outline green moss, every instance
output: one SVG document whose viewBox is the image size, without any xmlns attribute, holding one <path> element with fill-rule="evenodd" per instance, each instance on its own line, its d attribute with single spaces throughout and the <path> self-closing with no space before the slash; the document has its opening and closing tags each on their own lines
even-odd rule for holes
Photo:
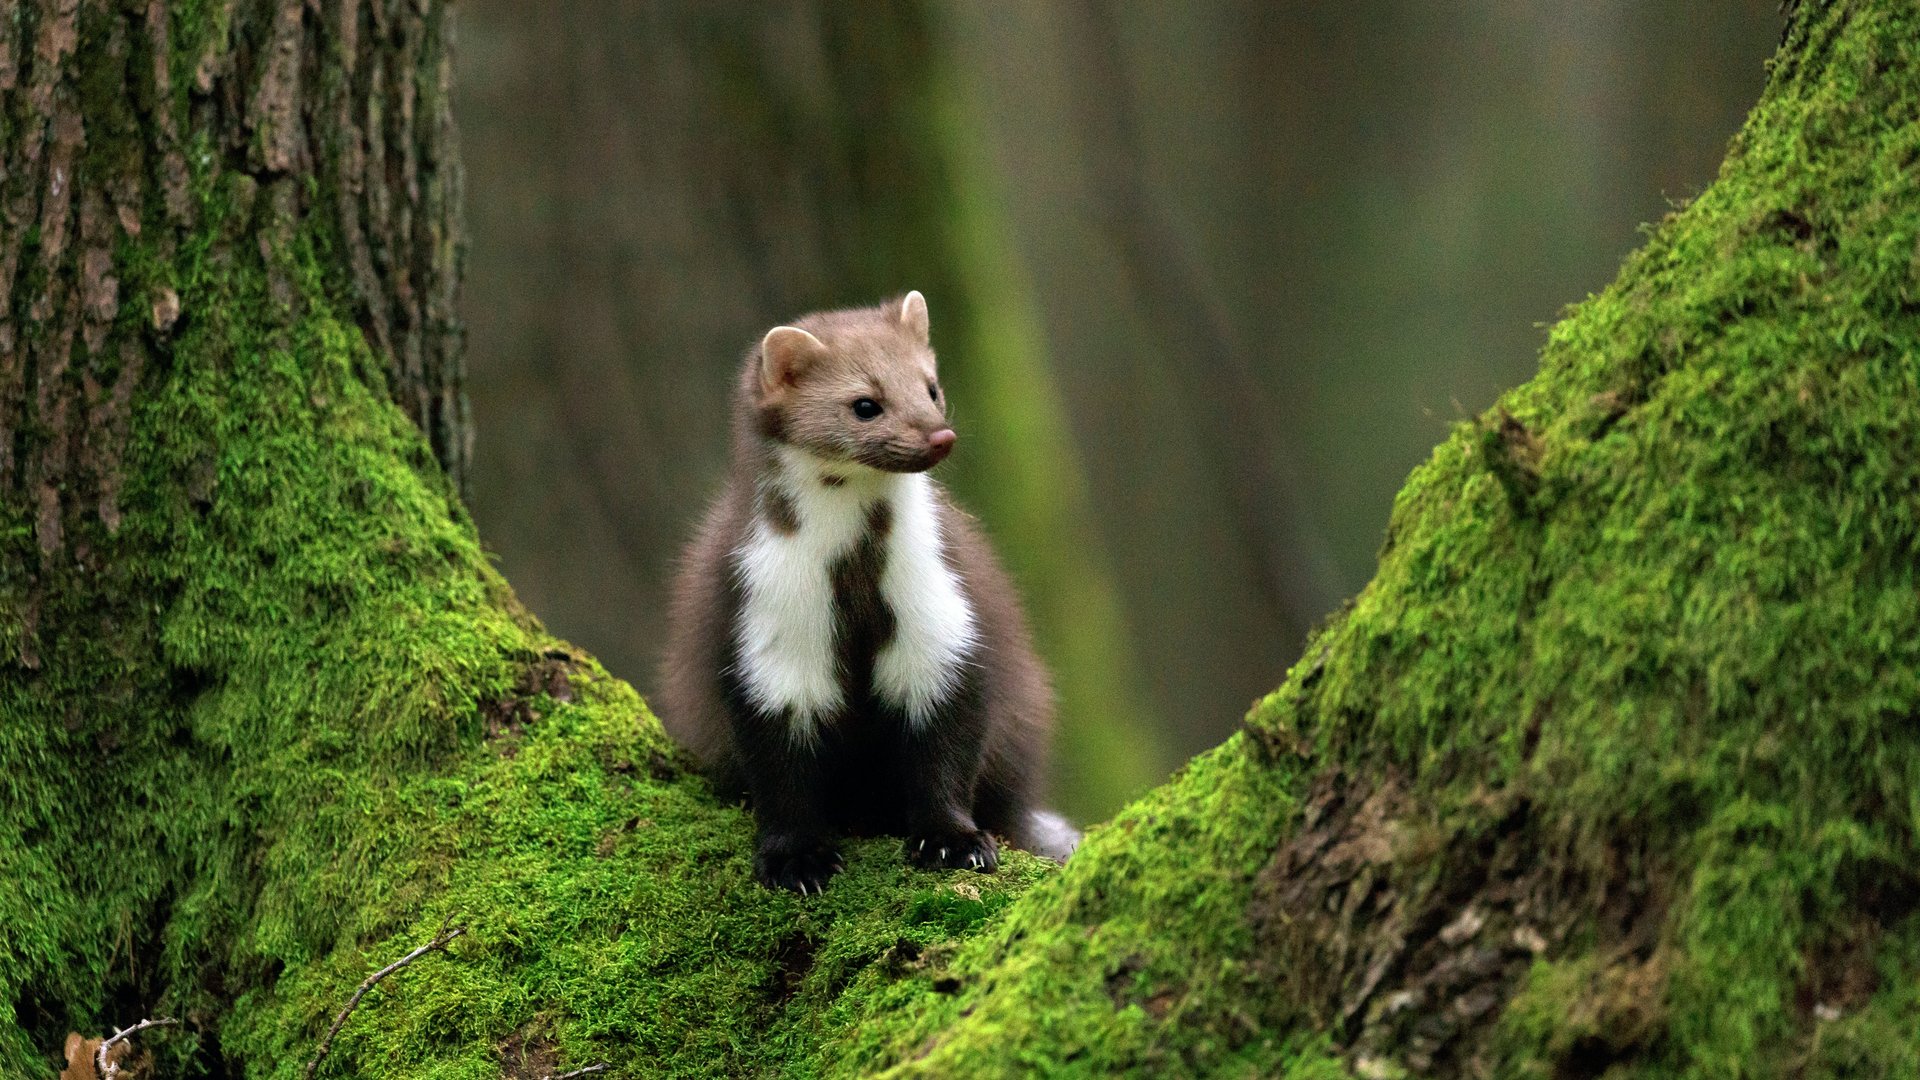
<svg viewBox="0 0 1920 1080">
<path fill-rule="evenodd" d="M 217 42 L 227 42 L 235 5 L 211 0 L 172 0 L 168 6 L 169 81 L 177 102 L 176 119 L 185 131 L 189 95 L 201 57 Z"/>
<path fill-rule="evenodd" d="M 1799 991 L 1822 977 L 1820 956 L 1865 918 L 1878 934 L 1909 933 L 1910 912 L 1870 898 L 1914 889 L 1920 748 L 1907 728 L 1920 703 L 1920 601 L 1912 552 L 1920 531 L 1920 272 L 1920 195 L 1911 166 L 1920 150 L 1920 26 L 1909 11 L 1838 3 L 1810 23 L 1814 37 L 1833 40 L 1819 73 L 1778 80 L 1747 125 L 1714 187 L 1659 228 L 1610 289 L 1574 309 L 1550 336 L 1539 377 L 1501 402 L 1524 434 L 1501 431 L 1497 419 L 1462 426 L 1400 494 L 1378 575 L 1347 615 L 1317 639 L 1325 676 L 1307 693 L 1327 758 L 1407 769 L 1430 800 L 1488 787 L 1521 790 L 1595 876 L 1621 851 L 1651 850 L 1676 861 L 1662 940 L 1669 950 L 1662 1037 L 1639 1049 L 1655 1072 L 1698 1076 L 1770 1074 L 1769 1053 L 1817 1038 Z M 1515 1020 L 1548 1061 L 1574 1024 Z"/>
<path fill-rule="evenodd" d="M 1506 1075 L 1554 1075 L 1594 1067 L 1647 1076 L 1916 1075 L 1920 1060 L 1912 1035 L 1920 792 L 1920 567 L 1920 179 L 1920 20 L 1899 4 L 1808 4 L 1782 68 L 1708 193 L 1661 224 L 1610 289 L 1573 309 L 1551 335 L 1538 377 L 1444 443 L 1398 497 L 1376 580 L 1309 645 L 1309 658 L 1248 722 L 1257 741 L 1360 790 L 1393 775 L 1437 839 L 1486 832 L 1488 795 L 1526 808 L 1536 859 L 1567 880 L 1557 943 L 1476 1037 Z M 1170 1067 L 1238 1069 L 1253 1046 L 1264 1071 L 1336 1069 L 1337 1061 L 1296 1027 L 1310 979 L 1247 988 L 1219 975 L 1247 963 L 1242 905 L 1221 905 L 1200 932 L 1165 890 L 1180 866 L 1222 866 L 1242 882 L 1288 836 L 1285 816 L 1248 821 L 1240 792 L 1221 798 L 1177 837 L 1099 837 L 1061 876 L 1017 902 L 1000 928 L 964 948 L 961 963 L 989 988 L 954 1005 L 891 1002 L 858 1064 L 937 1074 Z M 1123 1005 L 1103 982 L 1123 949 L 1137 951 L 1142 972 L 1206 972 L 1153 1019 Z M 1123 816 L 1206 797 L 1245 750 L 1232 746 Z M 1395 880 L 1448 881 L 1460 844 L 1414 844 Z M 1074 882 L 1139 867 L 1103 891 L 1099 917 L 1067 917 Z M 1220 1053 L 1236 1009 L 1269 1023 Z M 1622 935 L 1621 920 L 1644 922 L 1646 939 Z M 1400 1066 L 1390 1056 L 1366 1063 L 1384 1076 Z M 1152 993 L 1152 974 L 1123 981 Z"/>
<path fill-rule="evenodd" d="M 1568 921 L 1485 1027 L 1483 1050 L 1510 1075 L 1559 1075 L 1577 1063 L 1643 1076 L 1918 1075 L 1920 783 L 1920 317 L 1920 20 L 1894 4 L 1808 6 L 1783 66 L 1711 191 L 1660 226 L 1610 289 L 1576 308 L 1550 337 L 1539 377 L 1442 445 L 1398 497 L 1378 575 L 1232 741 L 1094 832 L 1064 872 L 1014 853 L 996 876 L 912 872 L 891 839 L 852 844 L 848 872 L 818 899 L 771 893 L 750 882 L 750 819 L 685 774 L 639 698 L 520 612 L 359 334 L 321 223 L 274 218 L 275 190 L 199 180 L 200 227 L 173 251 L 123 251 L 131 296 L 168 284 L 183 316 L 140 390 L 125 459 L 124 524 L 84 523 L 43 557 L 26 507 L 0 506 L 0 641 L 10 656 L 0 691 L 0 1073 L 50 1076 L 62 1035 L 171 1011 L 191 1026 L 146 1040 L 170 1070 L 292 1077 L 364 974 L 455 924 L 468 933 L 370 992 L 335 1044 L 328 1075 L 493 1077 L 520 1061 L 608 1062 L 639 1075 L 1345 1075 L 1340 1034 L 1309 1029 L 1308 979 L 1278 977 L 1255 924 L 1259 876 L 1293 830 L 1310 779 L 1336 774 L 1353 787 L 1394 775 L 1433 837 L 1408 846 L 1406 880 L 1444 881 L 1453 837 L 1487 830 L 1489 793 L 1528 807 L 1541 851 L 1570 882 L 1625 881 L 1650 933 L 1624 936 L 1598 890 L 1561 897 Z"/>
<path fill-rule="evenodd" d="M 1190 765 L 1175 781 L 1095 830 L 1063 872 L 1022 897 L 988 932 L 963 945 L 942 969 L 850 991 L 830 1015 L 853 1009 L 869 1018 L 821 1049 L 822 1066 L 836 1075 L 862 1074 L 891 1062 L 899 1073 L 945 1077 L 1030 1074 L 1106 1076 L 1141 1070 L 1195 1072 L 1280 1059 L 1284 1041 L 1261 1029 L 1262 994 L 1250 965 L 1253 939 L 1246 920 L 1255 870 L 1271 855 L 1271 839 L 1293 812 L 1290 774 L 1257 761 L 1239 739 Z"/>
<path fill-rule="evenodd" d="M 1042 870 L 1030 858 L 1016 857 L 1002 876 L 928 875 L 907 871 L 895 840 L 853 844 L 847 873 L 817 901 L 767 892 L 751 880 L 751 820 L 738 809 L 717 807 L 699 782 L 667 772 L 659 733 L 630 689 L 592 669 L 575 680 L 580 696 L 566 705 L 536 699 L 537 720 L 522 734 L 476 750 L 457 773 L 411 781 L 373 809 L 379 828 L 365 837 L 412 836 L 383 860 L 386 900 L 368 909 L 363 937 L 288 973 L 239 1009 L 229 1035 L 255 1061 L 301 1060 L 348 991 L 366 972 L 452 924 L 469 928 L 444 957 L 420 962 L 382 988 L 365 1024 L 350 1025 L 336 1046 L 340 1075 L 359 1075 L 378 1062 L 382 1075 L 498 1075 L 503 1044 L 552 1044 L 568 1062 L 645 1063 L 648 1075 L 736 1074 L 770 1068 L 820 1034 L 820 1006 L 869 966 L 927 953 L 970 928 L 907 915 L 914 890 L 967 888 L 993 909 Z"/>
</svg>

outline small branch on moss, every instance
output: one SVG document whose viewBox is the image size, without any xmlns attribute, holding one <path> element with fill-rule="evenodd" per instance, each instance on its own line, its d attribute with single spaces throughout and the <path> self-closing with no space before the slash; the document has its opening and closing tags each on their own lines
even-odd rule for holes
<svg viewBox="0 0 1920 1080">
<path fill-rule="evenodd" d="M 375 972 L 362 982 L 345 1005 L 320 1043 L 314 1058 L 307 1063 L 304 1075 L 307 1080 L 312 1080 L 319 1066 L 330 1050 L 333 1040 L 366 992 L 386 977 L 407 966 L 430 952 L 443 949 L 449 942 L 465 933 L 465 927 L 444 930 L 430 942 L 410 952 L 398 960 Z"/>
<path fill-rule="evenodd" d="M 574 1080 L 574 1078 L 610 1071 L 611 1066 L 604 1062 L 591 1065 L 561 1074 L 548 1074 L 542 1080 Z"/>
<path fill-rule="evenodd" d="M 97 1072 L 104 1080 L 116 1080 L 121 1070 L 117 1061 L 109 1062 L 108 1055 L 111 1048 L 118 1043 L 141 1031 L 151 1028 L 178 1025 L 179 1021 L 171 1017 L 157 1019 L 145 1019 L 118 1031 L 100 1043 L 96 1051 L 94 1064 Z"/>
</svg>

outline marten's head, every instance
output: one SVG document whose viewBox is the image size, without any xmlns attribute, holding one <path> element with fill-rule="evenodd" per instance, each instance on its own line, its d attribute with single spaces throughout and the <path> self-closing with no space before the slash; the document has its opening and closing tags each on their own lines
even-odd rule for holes
<svg viewBox="0 0 1920 1080">
<path fill-rule="evenodd" d="M 761 436 L 801 449 L 828 463 L 851 463 L 893 473 L 921 472 L 942 461 L 957 438 L 948 420 L 945 395 L 938 381 L 925 298 L 916 291 L 876 307 L 818 313 L 770 330 L 749 359 L 746 386 Z"/>
</svg>

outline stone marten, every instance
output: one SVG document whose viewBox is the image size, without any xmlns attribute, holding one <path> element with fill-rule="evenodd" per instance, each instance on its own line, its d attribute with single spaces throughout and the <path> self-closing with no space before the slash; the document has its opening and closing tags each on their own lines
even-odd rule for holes
<svg viewBox="0 0 1920 1080">
<path fill-rule="evenodd" d="M 907 859 L 920 866 L 995 871 L 999 861 L 993 833 L 1037 854 L 1064 861 L 1080 837 L 1062 817 L 1034 803 L 1053 711 L 1049 679 L 1033 649 L 1017 595 L 977 526 L 926 473 L 950 453 L 956 440 L 934 363 L 925 298 L 915 292 L 878 306 L 816 313 L 770 330 L 744 359 L 733 403 L 731 477 L 684 555 L 675 581 L 661 698 L 663 721 L 725 792 L 747 795 L 758 824 L 755 874 L 766 885 L 812 893 L 843 867 L 835 838 L 842 833 L 905 835 Z"/>
</svg>

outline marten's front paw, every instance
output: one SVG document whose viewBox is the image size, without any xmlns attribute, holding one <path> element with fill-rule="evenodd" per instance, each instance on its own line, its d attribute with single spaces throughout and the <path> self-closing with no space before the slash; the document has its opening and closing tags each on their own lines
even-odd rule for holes
<svg viewBox="0 0 1920 1080">
<path fill-rule="evenodd" d="M 984 873 L 994 872 L 998 865 L 997 844 L 989 834 L 980 829 L 909 836 L 906 845 L 908 861 L 921 868 L 942 868 L 969 869 Z"/>
<path fill-rule="evenodd" d="M 782 838 L 762 843 L 755 857 L 755 874 L 759 881 L 768 887 L 790 890 L 806 895 L 824 893 L 828 879 L 845 868 L 840 853 L 824 842 L 808 838 Z"/>
</svg>

